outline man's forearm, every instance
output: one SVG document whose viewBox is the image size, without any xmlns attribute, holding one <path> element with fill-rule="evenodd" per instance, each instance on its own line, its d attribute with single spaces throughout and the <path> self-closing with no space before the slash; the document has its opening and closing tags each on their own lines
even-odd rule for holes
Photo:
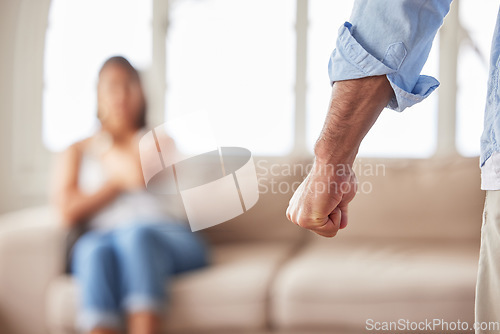
<svg viewBox="0 0 500 334">
<path fill-rule="evenodd" d="M 358 151 L 361 142 L 393 95 L 393 90 L 385 75 L 349 80 L 334 82 L 328 112 L 324 126 L 314 148 L 317 163 L 322 164 L 352 164 Z"/>
</svg>

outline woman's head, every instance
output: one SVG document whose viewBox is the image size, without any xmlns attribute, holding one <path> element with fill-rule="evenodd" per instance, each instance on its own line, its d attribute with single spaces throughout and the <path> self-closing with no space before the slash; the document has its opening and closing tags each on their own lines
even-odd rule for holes
<svg viewBox="0 0 500 334">
<path fill-rule="evenodd" d="M 146 101 L 138 71 L 132 66 L 128 60 L 120 56 L 116 56 L 108 59 L 103 65 L 99 73 L 98 88 L 98 117 L 104 129 L 113 132 L 131 130 L 136 130 L 145 126 L 146 108 Z"/>
</svg>

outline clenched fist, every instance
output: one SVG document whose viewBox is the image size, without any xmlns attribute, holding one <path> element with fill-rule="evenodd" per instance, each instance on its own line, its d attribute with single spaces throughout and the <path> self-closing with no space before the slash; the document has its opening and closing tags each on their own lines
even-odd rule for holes
<svg viewBox="0 0 500 334">
<path fill-rule="evenodd" d="M 354 173 L 349 165 L 342 165 L 322 164 L 315 162 L 311 171 L 298 188 L 291 199 L 286 213 L 289 220 L 302 227 L 310 230 L 324 237 L 332 237 L 336 235 L 338 230 L 347 226 L 348 218 L 348 204 L 355 196 L 357 189 L 357 181 Z"/>
<path fill-rule="evenodd" d="M 373 125 L 383 109 L 394 95 L 393 89 L 385 75 L 376 76 L 350 80 L 339 81 L 334 83 L 328 111 L 322 131 L 315 145 L 315 160 L 312 170 L 296 191 L 291 199 L 286 213 L 289 220 L 300 226 L 326 237 L 334 237 L 339 229 L 346 227 L 348 219 L 348 204 L 355 196 L 357 189 L 357 180 L 351 167 L 357 154 L 361 141 Z"/>
</svg>

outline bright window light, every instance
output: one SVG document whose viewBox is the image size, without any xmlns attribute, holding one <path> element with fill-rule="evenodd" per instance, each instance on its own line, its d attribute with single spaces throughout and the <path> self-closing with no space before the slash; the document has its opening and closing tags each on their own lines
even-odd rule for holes
<svg viewBox="0 0 500 334">
<path fill-rule="evenodd" d="M 93 133 L 98 125 L 96 114 L 96 91 L 97 75 L 101 65 L 109 57 L 116 55 L 126 56 L 138 69 L 147 69 L 150 65 L 152 56 L 151 31 L 152 7 L 151 1 L 143 0 L 92 0 L 82 1 L 52 0 L 46 37 L 44 74 L 43 115 L 43 141 L 50 150 L 57 151 L 63 149 L 72 143 Z"/>
<path fill-rule="evenodd" d="M 311 151 L 320 132 L 326 115 L 331 90 L 327 70 L 330 53 L 334 50 L 339 27 L 349 19 L 354 1 L 309 0 L 308 63 L 307 126 L 307 144 Z M 374 126 L 364 140 L 359 151 L 359 156 L 390 157 L 430 157 L 435 151 L 437 136 L 436 128 L 437 120 L 437 92 L 433 92 L 431 96 L 422 102 L 400 113 L 388 109 L 384 110 Z M 434 43 L 428 61 L 421 73 L 438 77 L 438 39 Z"/>
<path fill-rule="evenodd" d="M 465 156 L 478 156 L 480 149 L 480 138 L 483 128 L 484 111 L 486 98 L 490 50 L 498 9 L 498 1 L 494 0 L 477 1 L 469 0 L 460 0 L 460 21 L 465 31 L 469 38 L 464 39 L 461 44 L 458 60 L 457 73 L 457 128 L 456 139 L 458 152 Z"/>
<path fill-rule="evenodd" d="M 254 154 L 267 155 L 285 155 L 292 150 L 293 140 L 295 53 L 295 2 L 287 0 L 213 0 L 195 1 L 186 0 L 172 2 L 167 40 L 167 66 L 166 119 L 176 118 L 184 114 L 203 111 L 210 116 L 213 129 L 219 146 L 240 146 L 250 149 Z M 196 151 L 196 147 L 182 147 L 188 151 Z"/>
</svg>

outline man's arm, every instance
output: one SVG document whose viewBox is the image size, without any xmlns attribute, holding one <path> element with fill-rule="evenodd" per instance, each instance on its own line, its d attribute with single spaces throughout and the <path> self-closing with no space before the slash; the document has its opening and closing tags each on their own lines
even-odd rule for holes
<svg viewBox="0 0 500 334">
<path fill-rule="evenodd" d="M 356 79 L 337 82 L 333 87 L 328 111 L 324 126 L 314 148 L 317 163 L 325 164 L 338 163 L 352 164 L 356 155 L 361 142 L 393 95 L 393 91 L 389 82 L 385 76 L 375 76 L 360 79 Z"/>
<path fill-rule="evenodd" d="M 312 170 L 297 190 L 290 201 L 286 214 L 289 220 L 322 236 L 331 237 L 335 236 L 339 229 L 347 226 L 348 204 L 355 196 L 357 189 L 356 178 L 351 168 L 362 140 L 385 107 L 400 111 L 426 98 L 439 84 L 437 79 L 419 74 L 427 58 L 437 31 L 449 9 L 452 0 L 356 0 L 350 22 L 346 22 L 340 29 L 336 48 L 332 53 L 329 65 L 329 73 L 333 88 L 327 117 L 320 136 L 315 146 L 315 160 Z"/>
<path fill-rule="evenodd" d="M 290 201 L 287 211 L 287 218 L 302 227 L 309 229 L 325 237 L 334 237 L 339 229 L 347 226 L 347 212 L 348 204 L 354 197 L 357 188 L 355 175 L 352 171 L 352 166 L 361 142 L 393 95 L 393 91 L 389 82 L 385 76 L 375 76 L 338 82 L 333 86 L 329 109 L 321 134 L 315 145 L 315 161 L 311 172 L 297 190 Z"/>
</svg>

